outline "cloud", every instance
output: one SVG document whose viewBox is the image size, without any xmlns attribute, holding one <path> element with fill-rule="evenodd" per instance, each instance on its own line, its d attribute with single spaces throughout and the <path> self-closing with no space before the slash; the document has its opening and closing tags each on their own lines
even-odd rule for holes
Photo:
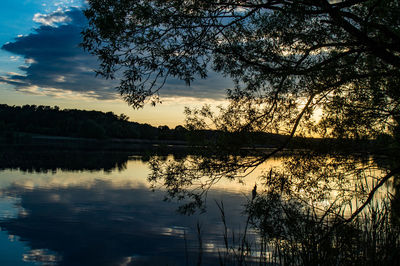
<svg viewBox="0 0 400 266">
<path fill-rule="evenodd" d="M 51 26 L 53 27 L 58 25 L 56 24 L 71 22 L 71 18 L 64 13 L 61 8 L 54 12 L 49 14 L 45 14 L 37 13 L 34 15 L 33 20 L 34 21 L 43 25 L 47 26 Z"/>
<path fill-rule="evenodd" d="M 10 60 L 13 61 L 18 61 L 20 57 L 18 56 L 10 56 Z"/>
<path fill-rule="evenodd" d="M 80 33 L 85 22 L 81 9 L 73 8 L 65 12 L 58 10 L 47 15 L 35 15 L 36 20 L 42 24 L 39 28 L 35 29 L 34 33 L 17 38 L 14 42 L 10 42 L 2 46 L 3 49 L 14 54 L 25 58 L 25 65 L 19 66 L 25 75 L 6 74 L 0 77 L 0 82 L 2 82 L 14 85 L 17 90 L 32 93 L 40 94 L 54 97 L 62 95 L 62 91 L 66 91 L 67 95 L 71 92 L 78 94 L 86 95 L 91 98 L 104 99 L 114 99 L 119 96 L 115 89 L 116 83 L 100 78 L 96 78 L 93 70 L 98 66 L 96 58 L 85 52 L 78 46 L 81 40 Z"/>
<path fill-rule="evenodd" d="M 209 71 L 207 79 L 198 79 L 193 82 L 190 87 L 186 85 L 183 81 L 175 79 L 169 79 L 164 86 L 160 91 L 160 95 L 164 97 L 172 97 L 176 96 L 193 98 L 222 100 L 222 99 L 226 98 L 226 89 L 231 88 L 234 86 L 233 82 L 225 78 L 220 74 L 212 71 Z"/>
<path fill-rule="evenodd" d="M 118 91 L 114 88 L 118 86 L 118 80 L 107 80 L 96 76 L 94 71 L 98 66 L 97 58 L 84 51 L 79 45 L 81 41 L 81 32 L 87 21 L 80 8 L 71 8 L 66 10 L 58 9 L 50 14 L 35 14 L 33 20 L 41 25 L 30 34 L 17 37 L 13 42 L 9 42 L 3 45 L 2 49 L 14 54 L 14 58 L 21 57 L 25 59 L 25 64 L 19 67 L 24 75 L 8 73 L 0 76 L 0 82 L 13 85 L 17 91 L 57 97 L 64 94 L 68 97 L 73 93 L 81 96 L 103 100 L 112 100 L 120 97 Z M 207 99 L 224 99 L 226 89 L 233 87 L 232 82 L 211 71 L 207 80 L 196 80 L 190 88 L 181 81 L 174 79 L 169 79 L 160 93 L 162 97 L 187 97 Z"/>
</svg>

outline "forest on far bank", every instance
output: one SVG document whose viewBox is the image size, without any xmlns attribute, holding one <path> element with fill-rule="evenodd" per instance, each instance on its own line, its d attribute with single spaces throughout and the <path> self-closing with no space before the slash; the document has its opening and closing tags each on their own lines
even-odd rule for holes
<svg viewBox="0 0 400 266">
<path fill-rule="evenodd" d="M 227 147 L 234 147 L 245 144 L 249 147 L 276 148 L 286 142 L 289 136 L 259 132 L 225 132 L 213 130 L 189 130 L 180 125 L 171 130 L 167 125 L 157 127 L 130 121 L 125 114 L 118 115 L 111 112 L 91 111 L 72 109 L 61 109 L 57 106 L 52 107 L 39 105 L 10 106 L 6 104 L 0 104 L 0 137 L 7 142 L 15 142 L 15 137 L 22 133 L 24 134 L 97 139 L 134 139 L 154 141 L 183 141 L 196 146 L 206 146 L 212 143 Z M 393 145 L 393 138 L 387 135 L 383 135 L 374 140 L 325 139 L 293 137 L 288 148 L 322 150 L 326 152 L 341 150 L 363 151 L 371 148 L 375 150 Z"/>
<path fill-rule="evenodd" d="M 39 105 L 10 106 L 6 104 L 0 104 L 0 131 L 3 136 L 12 134 L 18 132 L 55 136 L 86 138 L 103 139 L 115 138 L 122 139 L 174 140 L 185 140 L 186 129 L 182 126 L 178 126 L 170 130 L 168 126 L 163 126 L 155 127 L 148 124 L 143 124 L 129 121 L 129 117 L 123 114 L 118 115 L 111 112 L 91 111 L 72 109 L 61 109 L 57 106 L 52 107 Z"/>
</svg>

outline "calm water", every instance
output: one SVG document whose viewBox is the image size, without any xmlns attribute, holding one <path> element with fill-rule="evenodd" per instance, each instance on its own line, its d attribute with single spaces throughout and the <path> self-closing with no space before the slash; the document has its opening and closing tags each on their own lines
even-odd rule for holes
<svg viewBox="0 0 400 266">
<path fill-rule="evenodd" d="M 197 224 L 200 224 L 203 247 L 202 261 L 204 265 L 217 263 L 218 252 L 223 246 L 221 218 L 215 201 L 223 201 L 227 215 L 229 227 L 240 229 L 245 219 L 242 215 L 243 205 L 254 184 L 253 180 L 247 185 L 226 181 L 220 183 L 209 192 L 206 213 L 185 216 L 177 213 L 178 203 L 163 201 L 165 194 L 163 189 L 151 191 L 147 179 L 149 168 L 141 155 L 106 153 L 95 154 L 86 152 L 52 153 L 16 153 L 11 156 L 10 162 L 2 162 L 0 173 L 0 265 L 192 265 L 197 263 L 199 254 Z"/>
<path fill-rule="evenodd" d="M 235 237 L 239 240 L 247 219 L 243 206 L 249 202 L 254 184 L 258 183 L 259 193 L 267 189 L 263 186 L 268 178 L 269 169 L 280 169 L 284 172 L 294 170 L 293 177 L 298 173 L 298 178 L 290 179 L 290 184 L 274 180 L 279 188 L 289 187 L 297 197 L 304 197 L 302 202 L 310 201 L 318 204 L 315 210 L 331 210 L 334 203 L 342 201 L 349 205 L 340 212 L 347 217 L 359 204 L 359 199 L 350 197 L 355 189 L 361 200 L 365 199 L 368 191 L 376 184 L 376 177 L 384 174 L 380 167 L 370 167 L 356 178 L 354 174 L 344 176 L 332 158 L 317 158 L 315 165 L 308 161 L 300 162 L 295 157 L 291 157 L 292 168 L 281 168 L 282 158 L 270 159 L 244 179 L 245 183 L 221 179 L 208 193 L 205 212 L 187 216 L 176 212 L 181 203 L 165 200 L 166 191 L 160 185 L 153 189 L 149 183 L 149 155 L 144 152 L 78 151 L 73 150 L 61 152 L 54 149 L 40 152 L 26 150 L 0 151 L 0 203 L 0 265 L 196 265 L 201 261 L 203 265 L 219 265 L 219 254 L 224 252 L 224 226 L 216 202 L 223 202 L 226 216 L 230 246 Z M 389 181 L 374 198 L 378 206 L 382 200 L 399 193 L 392 188 L 396 185 Z M 365 226 L 370 224 L 372 212 L 366 210 L 364 217 Z M 161 160 L 173 160 L 186 155 L 164 155 Z M 250 229 L 248 239 L 259 241 L 258 235 Z M 332 171 L 325 167 L 329 163 L 333 166 Z M 349 254 L 355 254 L 358 249 L 351 249 Z M 273 223 L 273 215 L 265 218 Z M 392 231 L 387 231 L 387 236 L 392 237 Z M 395 236 L 395 249 L 399 236 Z M 298 229 L 291 233 L 297 235 Z M 277 214 L 278 220 L 282 218 Z"/>
</svg>

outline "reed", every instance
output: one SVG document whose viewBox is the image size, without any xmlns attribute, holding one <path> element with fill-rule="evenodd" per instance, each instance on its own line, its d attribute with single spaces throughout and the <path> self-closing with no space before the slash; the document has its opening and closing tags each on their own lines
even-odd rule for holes
<svg viewBox="0 0 400 266">
<path fill-rule="evenodd" d="M 391 199 L 371 202 L 363 212 L 350 222 L 343 223 L 340 219 L 326 216 L 322 219 L 311 210 L 306 211 L 290 210 L 286 206 L 281 209 L 283 218 L 279 224 L 275 224 L 276 228 L 269 227 L 261 221 L 253 217 L 254 212 L 249 211 L 244 228 L 241 232 L 230 231 L 227 225 L 228 216 L 225 212 L 223 202 L 217 203 L 221 216 L 223 249 L 218 250 L 219 265 L 360 265 L 400 265 L 400 227 L 392 220 Z M 250 202 L 251 206 L 257 202 Z"/>
</svg>

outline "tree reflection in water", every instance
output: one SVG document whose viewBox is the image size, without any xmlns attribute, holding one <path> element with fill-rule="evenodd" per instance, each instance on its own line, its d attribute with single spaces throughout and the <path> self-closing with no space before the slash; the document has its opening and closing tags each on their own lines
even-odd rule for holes
<svg viewBox="0 0 400 266">
<path fill-rule="evenodd" d="M 253 191 L 253 197 L 248 199 L 244 212 L 248 217 L 248 224 L 257 232 L 258 238 L 254 243 L 246 239 L 247 224 L 239 242 L 234 240 L 229 245 L 225 228 L 225 250 L 220 263 L 227 265 L 258 261 L 261 265 L 273 262 L 285 265 L 372 265 L 380 263 L 387 265 L 396 265 L 400 260 L 399 187 L 398 177 L 400 169 L 396 160 L 389 157 L 358 156 L 346 153 L 324 154 L 313 151 L 296 151 L 295 155 L 284 157 L 282 167 L 265 168 Z M 204 211 L 207 194 L 211 187 L 224 178 L 242 180 L 258 167 L 264 167 L 262 157 L 237 155 L 221 156 L 207 154 L 166 161 L 161 161 L 155 158 L 150 162 L 153 171 L 149 178 L 153 186 L 160 185 L 167 188 L 167 198 L 181 200 L 190 198 L 191 202 L 182 205 L 179 210 L 185 213 L 193 213 L 199 208 Z M 229 216 L 221 209 L 223 222 Z"/>
<path fill-rule="evenodd" d="M 168 199 L 181 201 L 180 212 L 192 213 L 198 210 L 207 211 L 207 218 L 213 226 L 201 228 L 200 234 L 212 232 L 221 236 L 211 252 L 219 254 L 219 265 L 269 265 L 273 263 L 288 265 L 370 265 L 378 264 L 395 265 L 400 259 L 399 187 L 398 162 L 395 156 L 358 156 L 345 153 L 320 153 L 316 151 L 292 151 L 281 154 L 277 159 L 282 165 L 268 163 L 261 154 L 272 154 L 267 150 L 259 150 L 259 157 L 253 150 L 231 155 L 223 150 L 212 150 L 208 152 L 198 151 L 192 155 L 182 154 L 141 156 L 140 154 L 99 152 L 35 153 L 2 153 L 11 160 L 2 168 L 41 172 L 54 171 L 100 171 L 125 170 L 127 160 L 140 160 L 149 164 L 152 171 L 148 178 L 153 188 L 161 187 Z M 62 262 L 82 262 L 83 251 L 89 253 L 87 265 L 107 262 L 119 262 L 133 251 L 151 256 L 150 249 L 171 247 L 170 243 L 150 228 L 171 228 L 178 223 L 170 217 L 177 205 L 161 208 L 162 190 L 149 197 L 148 187 L 139 189 L 116 189 L 98 182 L 93 188 L 77 187 L 27 190 L 23 187 L 8 187 L 5 191 L 21 198 L 21 206 L 29 212 L 19 214 L 18 218 L 5 220 L 0 223 L 8 232 L 29 241 L 33 249 L 27 258 L 33 261 L 52 258 L 52 254 L 44 251 L 44 247 L 63 255 Z M 239 232 L 229 228 L 233 221 L 243 220 L 231 213 L 224 202 L 217 204 L 220 214 L 209 209 L 216 206 L 212 201 L 206 204 L 207 196 L 213 188 L 220 186 L 226 180 L 247 182 L 247 203 L 242 206 L 245 224 Z M 200 249 L 192 245 L 190 250 L 191 262 L 202 260 L 195 253 L 202 254 L 204 263 L 210 258 L 206 246 L 206 237 L 199 235 Z M 166 226 L 152 225 L 147 222 L 140 227 L 140 218 L 153 217 L 157 220 L 160 215 L 170 221 Z M 250 174 L 259 176 L 251 197 L 250 191 L 254 184 L 249 181 Z M 185 250 L 181 240 L 173 250 Z M 188 223 L 195 227 L 194 217 L 186 217 Z M 69 201 L 57 201 L 54 194 L 58 194 Z M 153 199 L 153 195 L 159 195 L 150 203 L 138 199 Z M 193 241 L 196 229 L 188 236 Z M 118 245 L 106 239 L 118 239 Z M 103 257 L 97 256 L 98 250 L 103 250 Z M 83 245 L 76 250 L 76 240 Z M 157 239 L 157 247 L 153 245 L 151 239 Z M 87 156 L 92 158 L 86 161 L 79 159 Z M 233 205 L 240 207 L 238 199 Z M 179 260 L 185 261 L 183 252 Z M 120 249 L 121 243 L 128 244 Z M 114 220 L 116 216 L 123 220 Z M 78 159 L 64 161 L 69 158 Z"/>
</svg>

